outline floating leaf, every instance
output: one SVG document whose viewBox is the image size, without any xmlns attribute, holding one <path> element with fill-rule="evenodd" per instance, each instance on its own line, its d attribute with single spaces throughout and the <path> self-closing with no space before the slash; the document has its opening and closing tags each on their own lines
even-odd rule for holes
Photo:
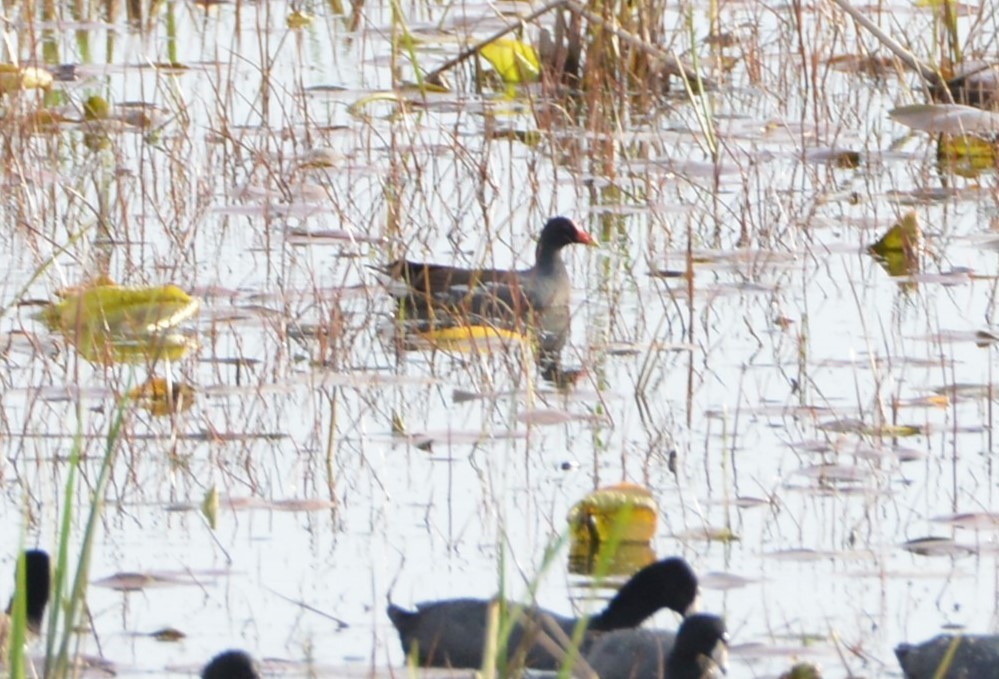
<svg viewBox="0 0 999 679">
<path fill-rule="evenodd" d="M 186 635 L 180 630 L 173 628 L 162 628 L 149 634 L 149 636 L 158 641 L 163 642 L 176 642 L 186 638 Z"/>
<path fill-rule="evenodd" d="M 217 521 L 220 504 L 219 493 L 214 485 L 206 492 L 201 505 L 201 510 L 213 531 L 217 526 Z"/>
<path fill-rule="evenodd" d="M 917 252 L 922 242 L 922 234 L 917 213 L 913 210 L 906 214 L 885 233 L 870 249 L 874 253 L 881 256 L 894 252 L 904 253 Z"/>
<path fill-rule="evenodd" d="M 100 282 L 68 295 L 61 301 L 43 311 L 43 319 L 54 329 L 77 332 L 86 327 L 92 332 L 99 330 L 110 335 L 142 335 L 174 327 L 197 314 L 200 307 L 199 301 L 173 285 L 130 288 Z"/>
<path fill-rule="evenodd" d="M 463 325 L 450 327 L 438 328 L 417 332 L 407 337 L 406 348 L 416 350 L 428 348 L 469 353 L 476 352 L 488 352 L 498 348 L 509 346 L 510 342 L 527 342 L 528 336 L 522 333 L 493 326 L 473 325 Z"/>
<path fill-rule="evenodd" d="M 801 662 L 794 665 L 791 669 L 780 676 L 780 679 L 822 679 L 821 674 L 817 666 L 810 663 Z"/>
<path fill-rule="evenodd" d="M 997 166 L 996 143 L 992 140 L 974 135 L 959 135 L 941 134 L 937 143 L 937 159 L 940 166 L 944 169 L 966 178 L 974 178 L 986 171 L 995 171 Z"/>
<path fill-rule="evenodd" d="M 944 523 L 959 528 L 975 530 L 981 530 L 994 529 L 999 527 L 999 514 L 992 512 L 973 512 L 971 513 L 961 513 L 935 517 L 930 520 L 936 523 Z"/>
<path fill-rule="evenodd" d="M 314 17 L 307 13 L 302 11 L 293 11 L 288 16 L 286 20 L 287 27 L 292 30 L 299 30 L 308 27 L 313 23 Z"/>
<path fill-rule="evenodd" d="M 196 346 L 194 339 L 184 334 L 165 332 L 197 314 L 200 302 L 174 285 L 139 288 L 123 288 L 102 279 L 93 284 L 65 293 L 64 299 L 45 308 L 38 317 L 52 329 L 62 332 L 84 357 L 94 362 L 107 364 L 118 361 L 146 360 L 160 358 L 179 359 Z"/>
<path fill-rule="evenodd" d="M 573 574 L 592 575 L 599 573 L 606 575 L 630 575 L 656 560 L 656 554 L 649 542 L 623 542 L 616 545 L 613 554 L 607 551 L 610 545 L 590 542 L 571 540 L 568 558 L 568 571 Z"/>
<path fill-rule="evenodd" d="M 506 84 L 518 84 L 526 82 L 533 82 L 539 79 L 541 70 L 540 61 L 537 54 L 531 45 L 514 39 L 498 39 L 482 47 L 480 53 L 494 68 Z"/>
<path fill-rule="evenodd" d="M 595 490 L 574 505 L 567 516 L 573 541 L 605 542 L 613 538 L 623 542 L 648 542 L 655 535 L 659 510 L 655 499 L 647 488 L 634 484 L 624 483 Z"/>
<path fill-rule="evenodd" d="M 986 133 L 999 131 L 999 114 L 960 104 L 918 104 L 896 108 L 889 112 L 889 116 L 901 124 L 914 129 L 934 133 L 944 133 L 958 135 L 973 133 Z"/>
<path fill-rule="evenodd" d="M 974 554 L 975 550 L 969 546 L 961 545 L 949 538 L 931 536 L 907 541 L 901 545 L 902 549 L 921 556 L 961 556 Z"/>
<path fill-rule="evenodd" d="M 155 416 L 164 416 L 189 410 L 194 401 L 196 392 L 193 386 L 185 383 L 170 380 L 160 377 L 153 377 L 144 384 L 130 391 L 128 396 Z"/>
<path fill-rule="evenodd" d="M 0 64 L 0 94 L 29 89 L 48 89 L 53 84 L 53 77 L 51 73 L 44 69 L 29 66 L 23 67 L 12 64 Z"/>
</svg>

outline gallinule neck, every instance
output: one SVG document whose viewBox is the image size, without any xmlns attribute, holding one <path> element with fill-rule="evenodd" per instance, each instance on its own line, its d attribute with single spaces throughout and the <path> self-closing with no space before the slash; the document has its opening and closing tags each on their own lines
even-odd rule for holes
<svg viewBox="0 0 999 679">
<path fill-rule="evenodd" d="M 586 653 L 586 661 L 601 679 L 708 679 L 715 676 L 715 667 L 726 672 L 727 636 L 724 621 L 716 616 L 699 614 L 688 617 L 681 625 L 677 633 L 659 630 L 623 629 L 599 635 Z"/>
<path fill-rule="evenodd" d="M 567 271 L 561 257 L 561 250 L 572 243 L 594 244 L 593 238 L 567 217 L 553 217 L 547 221 L 539 237 L 534 266 L 525 270 L 471 269 L 397 259 L 379 270 L 406 284 L 408 291 L 403 299 L 409 311 L 421 319 L 440 311 L 465 319 L 479 317 L 490 319 L 522 318 L 529 312 L 542 313 L 553 307 L 568 307 L 571 287 Z"/>
<path fill-rule="evenodd" d="M 201 675 L 202 679 L 259 679 L 259 674 L 253 660 L 246 652 L 239 650 L 229 650 L 218 654 L 204 667 Z"/>
<path fill-rule="evenodd" d="M 491 601 L 480 599 L 452 599 L 417 604 L 417 611 L 407 611 L 394 605 L 388 606 L 388 615 L 399 633 L 404 653 L 415 651 L 418 664 L 427 667 L 478 668 L 482 666 L 488 625 L 487 617 Z M 670 558 L 646 566 L 625 583 L 602 612 L 589 618 L 582 651 L 600 631 L 635 627 L 661 608 L 669 608 L 683 615 L 691 606 L 697 596 L 697 579 L 689 565 L 681 558 Z M 562 657 L 540 641 L 549 623 L 557 624 L 570 639 L 579 620 L 535 607 L 506 603 L 507 610 L 513 614 L 520 608 L 520 616 L 506 642 L 506 661 L 529 668 L 551 670 L 561 666 Z"/>
<path fill-rule="evenodd" d="M 51 568 L 49 556 L 44 550 L 29 550 L 24 553 L 25 583 L 25 593 L 26 625 L 29 632 L 35 634 L 39 633 L 50 593 L 51 577 Z M 13 595 L 7 608 L 0 618 L 0 660 L 4 660 L 9 641 L 11 621 L 11 614 L 14 603 Z M 15 570 L 15 584 L 18 578 Z"/>
<path fill-rule="evenodd" d="M 907 679 L 967 679 L 999 676 L 999 635 L 959 635 L 945 634 L 919 644 L 901 644 L 894 650 Z M 952 646 L 954 646 L 952 657 L 946 662 Z"/>
</svg>

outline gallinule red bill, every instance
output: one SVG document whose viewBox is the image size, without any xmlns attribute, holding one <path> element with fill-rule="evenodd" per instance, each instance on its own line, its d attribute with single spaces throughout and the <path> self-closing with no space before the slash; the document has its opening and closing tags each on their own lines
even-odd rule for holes
<svg viewBox="0 0 999 679">
<path fill-rule="evenodd" d="M 24 553 L 25 583 L 26 587 L 25 592 L 26 625 L 29 632 L 35 634 L 39 633 L 45 610 L 50 595 L 51 577 L 51 568 L 49 556 L 44 550 L 29 550 Z M 0 618 L 0 662 L 5 660 L 11 632 L 11 613 L 14 602 L 13 595 L 7 608 Z M 15 572 L 15 583 L 18 578 Z"/>
<path fill-rule="evenodd" d="M 398 631 L 404 652 L 414 654 L 419 666 L 430 667 L 478 668 L 482 666 L 488 628 L 488 613 L 492 601 L 480 599 L 451 599 L 418 604 L 416 611 L 408 611 L 394 605 L 388 606 L 388 616 Z M 697 594 L 697 579 L 689 565 L 681 558 L 670 558 L 646 566 L 628 580 L 600 613 L 589 618 L 581 652 L 585 651 L 598 632 L 635 627 L 661 608 L 669 608 L 683 615 L 693 605 Z M 541 640 L 551 624 L 557 625 L 570 639 L 579 620 L 534 607 L 507 603 L 507 611 L 512 615 L 520 614 L 506 641 L 506 663 L 535 669 L 552 670 L 561 667 L 563 656 Z"/>
<path fill-rule="evenodd" d="M 403 260 L 398 260 L 383 267 L 380 271 L 407 284 L 408 291 L 403 299 L 409 312 L 422 319 L 437 313 L 455 316 L 464 322 L 521 320 L 531 312 L 540 314 L 554 308 L 568 308 L 571 290 L 569 276 L 561 257 L 561 249 L 570 244 L 594 244 L 594 239 L 566 217 L 553 217 L 545 225 L 538 240 L 535 265 L 525 270 L 472 269 Z"/>
<path fill-rule="evenodd" d="M 715 615 L 697 614 L 685 619 L 676 633 L 658 630 L 631 629 L 610 631 L 595 638 L 585 657 L 587 662 L 601 679 L 707 679 L 717 676 L 716 669 L 723 673 L 727 672 L 727 635 L 724 621 Z"/>
<path fill-rule="evenodd" d="M 991 677 L 999 677 L 999 636 L 970 634 L 964 635 L 944 634 L 920 644 L 901 644 L 894 650 L 907 679 L 965 679 Z"/>
</svg>

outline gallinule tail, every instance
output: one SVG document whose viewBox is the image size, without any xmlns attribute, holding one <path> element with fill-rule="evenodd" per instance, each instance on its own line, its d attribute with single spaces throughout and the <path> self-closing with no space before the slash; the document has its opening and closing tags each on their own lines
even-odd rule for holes
<svg viewBox="0 0 999 679">
<path fill-rule="evenodd" d="M 51 568 L 49 556 L 44 550 L 29 550 L 24 553 L 25 581 L 25 601 L 27 630 L 33 634 L 38 634 L 41 628 L 41 624 L 50 594 L 51 576 Z M 7 608 L 0 618 L 0 662 L 5 660 L 11 632 L 11 613 L 14 603 L 13 595 Z M 15 583 L 17 577 L 15 572 Z"/>
<path fill-rule="evenodd" d="M 417 611 L 408 611 L 390 604 L 387 613 L 399 633 L 404 652 L 414 652 L 419 665 L 426 667 L 478 668 L 482 666 L 488 628 L 488 611 L 493 602 L 481 599 L 452 599 L 417 604 Z M 692 605 L 697 596 L 697 579 L 689 565 L 682 558 L 670 558 L 646 566 L 625 583 L 602 612 L 589 618 L 582 653 L 599 632 L 634 627 L 661 608 L 669 608 L 683 615 Z M 570 638 L 579 620 L 534 607 L 507 603 L 507 611 L 520 616 L 506 640 L 506 657 L 508 663 L 536 669 L 552 670 L 561 666 L 562 656 L 540 640 L 553 623 Z"/>
<path fill-rule="evenodd" d="M 715 668 L 725 673 L 727 660 L 727 636 L 724 621 L 715 615 L 696 614 L 685 619 L 676 633 L 658 630 L 629 629 L 612 631 L 597 636 L 585 656 L 587 662 L 601 679 L 707 679 L 716 676 Z"/>
<path fill-rule="evenodd" d="M 962 635 L 944 634 L 920 644 L 901 644 L 894 650 L 907 679 L 967 679 L 999 676 L 999 635 Z"/>
<path fill-rule="evenodd" d="M 433 318 L 435 314 L 443 313 L 467 324 L 479 320 L 507 322 L 526 318 L 530 312 L 541 314 L 553 308 L 568 307 L 571 289 L 569 276 L 561 257 L 561 249 L 570 244 L 594 244 L 594 239 L 566 217 L 553 217 L 545 225 L 538 240 L 535 265 L 525 270 L 469 269 L 437 264 L 398 260 L 380 268 L 382 272 L 405 283 L 408 289 L 403 301 L 408 312 L 421 319 Z"/>
</svg>

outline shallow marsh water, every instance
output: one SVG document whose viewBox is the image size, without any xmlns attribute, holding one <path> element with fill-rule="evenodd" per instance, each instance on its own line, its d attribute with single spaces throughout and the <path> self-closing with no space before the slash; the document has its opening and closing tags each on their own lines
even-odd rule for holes
<svg viewBox="0 0 999 679">
<path fill-rule="evenodd" d="M 701 609 L 726 615 L 736 647 L 732 677 L 774 676 L 798 657 L 818 659 L 828 675 L 900 676 L 891 649 L 898 641 L 927 639 L 947 624 L 992 632 L 997 619 L 991 384 L 995 303 L 995 173 L 970 180 L 937 172 L 931 140 L 890 123 L 886 110 L 918 99 L 906 76 L 878 81 L 830 69 L 825 59 L 857 51 L 852 28 L 829 7 L 812 8 L 805 30 L 825 88 L 808 90 L 789 12 L 744 3 L 724 9 L 722 22 L 760 53 L 743 57 L 710 101 L 723 151 L 718 166 L 709 161 L 694 108 L 680 96 L 650 108 L 610 133 L 539 124 L 554 108 L 534 97 L 464 94 L 367 99 L 392 85 L 389 6 L 366 7 L 356 30 L 322 6 L 306 31 L 286 29 L 287 5 L 168 5 L 177 27 L 173 56 L 164 13 L 147 30 L 69 25 L 55 35 L 60 61 L 80 62 L 80 81 L 64 85 L 67 109 L 98 92 L 115 103 L 139 99 L 162 107 L 167 124 L 153 142 L 132 131 L 111 136 L 110 148 L 93 154 L 72 126 L 55 136 L 12 134 L 2 245 L 11 254 L 1 304 L 53 297 L 56 290 L 103 272 L 125 285 L 177 283 L 203 299 L 197 354 L 158 369 L 199 388 L 193 409 L 170 419 L 131 410 L 94 553 L 88 602 L 93 634 L 83 636 L 83 651 L 110 659 L 121 676 L 184 673 L 226 646 L 313 665 L 320 677 L 401 672 L 402 651 L 383 611 L 386 603 L 495 592 L 503 569 L 508 592 L 523 593 L 560 537 L 571 505 L 595 486 L 628 480 L 648 485 L 662 507 L 657 553 L 685 555 L 704 579 Z M 397 255 L 505 267 L 529 261 L 543 219 L 558 212 L 573 217 L 605 242 L 599 250 L 567 250 L 574 281 L 572 334 L 563 361 L 586 372 L 572 388 L 560 391 L 539 378 L 530 356 L 517 347 L 486 353 L 400 352 L 393 340 L 390 299 L 369 267 Z M 4 317 L 2 516 L 0 573 L 11 572 L 17 543 L 55 545 L 68 453 L 79 430 L 86 455 L 77 500 L 83 512 L 119 395 L 146 377 L 147 366 L 94 368 L 32 318 L 35 307 L 14 307 Z M 927 235 L 926 276 L 907 286 L 892 278 L 863 250 L 909 208 L 919 212 Z M 411 28 L 431 27 L 417 53 L 433 65 L 459 48 L 433 30 L 446 8 L 413 4 L 402 9 Z M 565 611 L 587 587 L 566 572 L 564 548 L 541 581 L 539 603 Z M 481 35 L 497 27 L 492 10 L 475 4 L 449 14 Z M 99 582 L 120 571 L 159 574 L 161 580 L 126 594 Z M 901 544 L 931 535 L 954 539 L 937 557 L 914 554 Z M 913 36 L 929 29 L 929 15 L 900 5 L 893 12 Z M 685 268 L 688 239 L 696 250 L 692 299 L 685 280 L 649 274 Z M 222 494 L 218 525 L 211 530 L 198 507 L 212 486 Z M 839 169 L 824 160 L 841 147 L 861 152 L 859 169 Z M 498 130 L 541 131 L 537 147 L 489 134 Z M 884 424 L 917 425 L 924 433 L 901 439 L 875 431 Z M 181 629 L 187 639 L 167 644 L 144 635 L 167 626 Z M 968 384 L 944 406 L 927 396 Z M 176 59 L 190 67 L 181 73 L 147 67 Z M 706 540 L 726 527 L 738 541 Z M 616 150 L 610 161 L 596 149 L 609 140 Z M 695 7 L 695 35 L 707 33 Z M 392 435 L 397 420 L 413 438 Z"/>
</svg>

